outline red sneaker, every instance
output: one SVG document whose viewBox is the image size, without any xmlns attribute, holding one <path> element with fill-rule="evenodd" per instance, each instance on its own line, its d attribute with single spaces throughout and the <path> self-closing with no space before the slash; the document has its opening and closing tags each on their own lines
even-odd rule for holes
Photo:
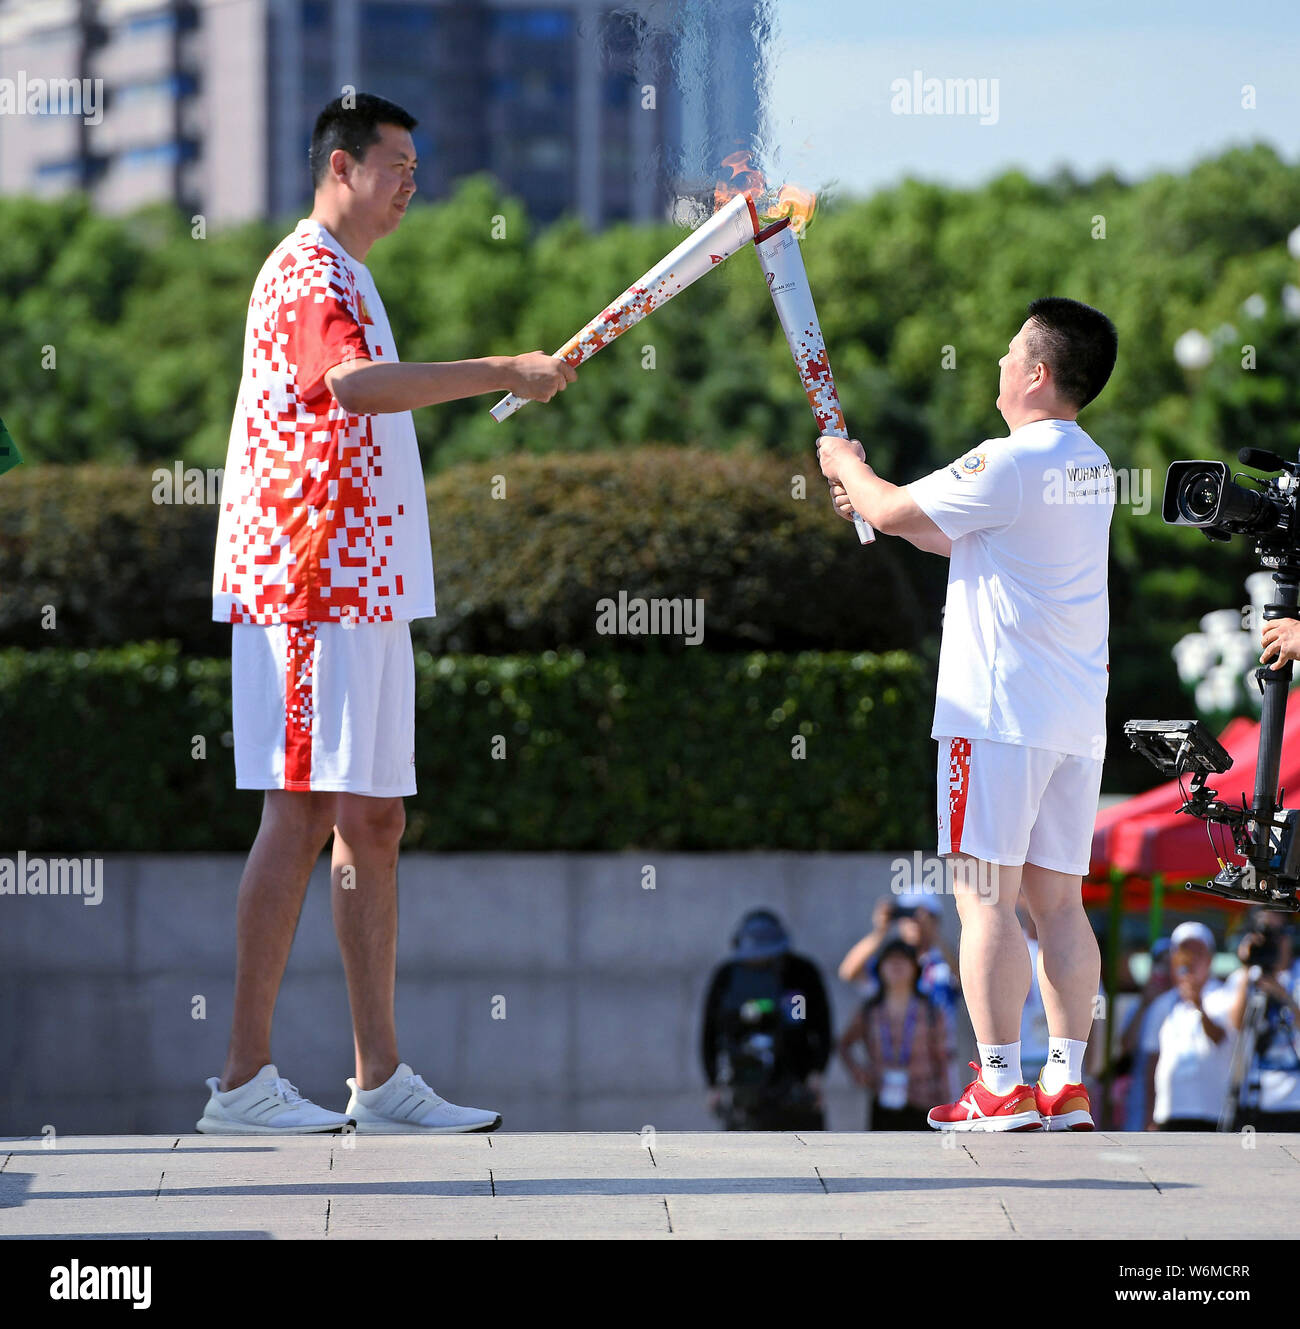
<svg viewBox="0 0 1300 1329">
<path fill-rule="evenodd" d="M 1048 1095 L 1039 1083 L 1034 1087 L 1036 1105 L 1046 1128 L 1051 1131 L 1071 1130 L 1078 1131 L 1093 1131 L 1094 1123 L 1090 1109 L 1090 1100 L 1087 1088 L 1081 1083 L 1064 1085 L 1056 1094 Z"/>
<path fill-rule="evenodd" d="M 1043 1123 L 1036 1102 L 1034 1089 L 1024 1084 L 1018 1085 L 1008 1094 L 998 1095 L 991 1092 L 979 1078 L 980 1065 L 972 1061 L 969 1066 L 977 1071 L 977 1077 L 966 1088 L 956 1103 L 941 1105 L 931 1110 L 927 1118 L 928 1126 L 938 1130 L 991 1132 L 996 1131 L 1021 1131 L 1042 1129 Z"/>
</svg>

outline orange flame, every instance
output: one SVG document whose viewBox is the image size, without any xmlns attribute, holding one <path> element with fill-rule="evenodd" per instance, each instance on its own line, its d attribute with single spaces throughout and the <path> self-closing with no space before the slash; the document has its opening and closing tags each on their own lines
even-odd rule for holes
<svg viewBox="0 0 1300 1329">
<path fill-rule="evenodd" d="M 793 184 L 785 184 L 778 190 L 777 207 L 773 217 L 789 216 L 792 228 L 801 235 L 812 218 L 816 207 L 816 198 L 813 193 Z"/>
<path fill-rule="evenodd" d="M 794 184 L 781 185 L 773 201 L 762 172 L 755 166 L 749 153 L 742 150 L 723 158 L 722 165 L 731 171 L 731 180 L 717 182 L 715 188 L 715 211 L 740 194 L 747 195 L 757 207 L 761 221 L 766 224 L 788 216 L 796 233 L 802 234 L 816 209 L 816 195 Z"/>
<path fill-rule="evenodd" d="M 755 203 L 767 187 L 762 173 L 753 164 L 748 152 L 742 150 L 731 154 L 720 163 L 731 171 L 731 181 L 718 181 L 715 188 L 715 210 L 719 209 L 739 194 L 745 194 Z"/>
</svg>

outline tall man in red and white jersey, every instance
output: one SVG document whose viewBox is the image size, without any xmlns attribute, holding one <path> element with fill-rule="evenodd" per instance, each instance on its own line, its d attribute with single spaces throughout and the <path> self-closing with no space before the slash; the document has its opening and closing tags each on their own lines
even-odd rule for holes
<svg viewBox="0 0 1300 1329">
<path fill-rule="evenodd" d="M 364 262 L 374 243 L 397 229 L 415 191 L 414 118 L 383 98 L 356 93 L 328 104 L 315 123 L 309 154 L 315 192 L 313 211 L 271 253 L 257 279 L 248 311 L 243 369 L 226 466 L 214 572 L 214 619 L 232 624 L 233 722 L 237 787 L 265 791 L 262 822 L 240 883 L 237 911 L 237 960 L 232 1031 L 223 1073 L 206 1081 L 212 1092 L 197 1129 L 204 1132 L 272 1135 L 316 1131 L 447 1132 L 491 1130 L 501 1123 L 497 1112 L 446 1103 L 398 1055 L 394 1013 L 397 922 L 396 864 L 405 823 L 403 797 L 414 794 L 414 671 L 409 621 L 436 613 L 429 525 L 412 409 L 491 391 L 547 401 L 576 377 L 565 363 L 541 352 L 443 363 L 400 363 L 382 300 Z M 302 1097 L 271 1061 L 272 1013 L 312 868 L 332 834 L 332 911 L 350 996 L 356 1072 L 345 1114 L 327 1110 Z"/>
<path fill-rule="evenodd" d="M 874 475 L 858 442 L 821 438 L 818 454 L 842 516 L 855 509 L 879 530 L 951 559 L 932 735 L 939 741 L 938 794 L 939 852 L 949 856 L 961 925 L 960 978 L 979 1048 L 979 1073 L 956 1102 L 929 1112 L 929 1126 L 942 1130 L 1093 1129 L 1093 1119 L 1081 1072 L 1101 973 L 1098 946 L 1082 905 L 1081 880 L 1088 868 L 1105 745 L 1105 703 L 1108 681 L 1108 539 L 1116 486 L 1108 458 L 1077 423 L 1076 416 L 1105 387 L 1117 357 L 1116 329 L 1101 312 L 1071 299 L 1036 299 L 1002 359 L 997 406 L 1010 431 L 914 483 L 898 487 Z M 1031 976 L 1027 945 L 1014 909 L 1022 898 L 1034 920 L 1039 941 L 1039 982 L 1050 1034 L 1047 1061 L 1034 1088 L 1023 1082 L 1018 1034 Z"/>
</svg>

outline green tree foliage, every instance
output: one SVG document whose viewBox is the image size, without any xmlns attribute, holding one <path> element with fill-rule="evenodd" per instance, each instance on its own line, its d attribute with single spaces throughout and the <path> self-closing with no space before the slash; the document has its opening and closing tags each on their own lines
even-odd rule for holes
<svg viewBox="0 0 1300 1329">
<path fill-rule="evenodd" d="M 1156 464 L 1192 446 L 1232 446 L 1240 434 L 1293 451 L 1300 438 L 1295 329 L 1278 310 L 1280 286 L 1300 278 L 1283 242 L 1300 218 L 1300 171 L 1261 146 L 1230 151 L 1179 176 L 1160 175 L 1132 186 L 1110 177 L 1033 182 L 1012 171 L 973 191 L 909 181 L 864 200 L 840 201 L 815 218 L 805 242 L 806 262 L 849 420 L 885 471 L 907 478 L 1004 429 L 994 407 L 998 359 L 1031 298 L 1049 292 L 1072 294 L 1107 309 L 1121 330 L 1121 358 L 1111 385 L 1084 420 L 1120 463 Z M 252 225 L 195 239 L 186 222 L 159 208 L 120 221 L 97 217 L 78 201 L 0 200 L 0 292 L 9 314 L 0 332 L 0 400 L 34 462 L 102 459 L 222 464 L 239 370 L 247 298 L 260 265 L 285 228 Z M 419 413 L 417 426 L 430 468 L 514 452 L 597 450 L 640 441 L 725 449 L 741 442 L 797 456 L 809 446 L 813 429 L 752 254 L 742 251 L 582 368 L 580 387 L 498 426 L 481 398 Z M 404 359 L 442 359 L 557 347 L 681 238 L 673 226 L 616 226 L 594 237 L 570 219 L 532 236 L 525 214 L 484 178 L 474 178 L 446 202 L 419 206 L 369 256 Z M 1172 342 L 1187 328 L 1226 325 L 1242 334 L 1202 382 L 1191 383 L 1172 361 Z M 1240 302 L 1257 291 L 1270 301 L 1264 319 L 1244 319 Z M 1249 340 L 1259 348 L 1258 369 L 1241 371 L 1239 346 Z M 40 370 L 45 345 L 57 352 L 57 370 Z M 642 368 L 646 345 L 655 347 L 654 369 Z M 956 367 L 941 368 L 948 346 Z"/>
</svg>

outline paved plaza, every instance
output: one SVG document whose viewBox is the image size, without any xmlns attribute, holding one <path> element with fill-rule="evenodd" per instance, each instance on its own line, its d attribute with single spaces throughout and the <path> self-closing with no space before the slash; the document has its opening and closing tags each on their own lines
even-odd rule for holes
<svg viewBox="0 0 1300 1329">
<path fill-rule="evenodd" d="M 1300 1189 L 1300 1137 L 1286 1135 L 1028 1134 L 660 1133 L 526 1133 L 456 1136 L 309 1136 L 284 1139 L 182 1135 L 60 1137 L 51 1149 L 40 1138 L 0 1141 L 0 1237 L 293 1238 L 944 1238 L 973 1232 L 1010 1239 L 1275 1237 L 1295 1230 Z"/>
</svg>

